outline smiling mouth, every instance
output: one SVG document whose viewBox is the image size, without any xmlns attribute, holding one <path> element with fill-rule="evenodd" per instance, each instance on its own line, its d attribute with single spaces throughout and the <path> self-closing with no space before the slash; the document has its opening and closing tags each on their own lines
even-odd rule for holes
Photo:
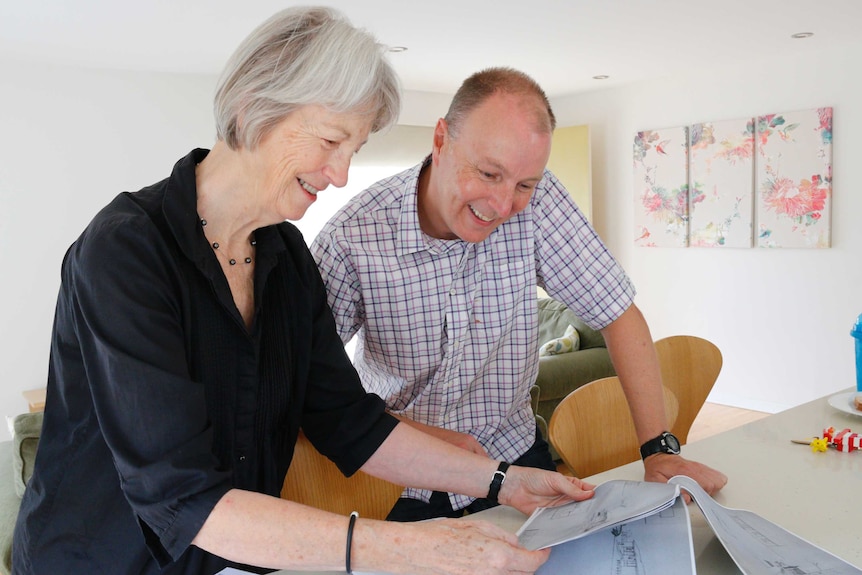
<svg viewBox="0 0 862 575">
<path fill-rule="evenodd" d="M 297 179 L 303 189 L 313 196 L 316 196 L 319 190 L 318 190 L 303 180 L 298 178 Z"/>
<path fill-rule="evenodd" d="M 484 222 L 488 223 L 493 222 L 494 218 L 486 216 L 480 212 L 475 208 L 471 205 L 468 204 L 468 207 L 475 217 Z"/>
</svg>

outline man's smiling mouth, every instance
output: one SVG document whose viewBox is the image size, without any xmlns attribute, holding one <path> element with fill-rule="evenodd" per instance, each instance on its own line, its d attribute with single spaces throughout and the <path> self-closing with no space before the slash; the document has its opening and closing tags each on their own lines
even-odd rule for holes
<svg viewBox="0 0 862 575">
<path fill-rule="evenodd" d="M 471 205 L 467 204 L 472 213 L 479 219 L 484 222 L 489 222 L 487 223 L 493 222 L 494 218 L 486 216 L 480 212 L 475 208 Z"/>
</svg>

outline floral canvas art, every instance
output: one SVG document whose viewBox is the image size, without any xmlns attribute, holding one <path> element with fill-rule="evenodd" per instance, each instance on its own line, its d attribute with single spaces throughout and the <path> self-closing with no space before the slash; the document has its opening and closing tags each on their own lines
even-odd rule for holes
<svg viewBox="0 0 862 575">
<path fill-rule="evenodd" d="M 753 192 L 754 119 L 745 119 L 694 124 L 690 129 L 690 167 L 689 204 L 690 246 L 751 248 L 752 244 Z"/>
<path fill-rule="evenodd" d="M 640 246 L 659 247 L 687 247 L 688 240 L 688 127 L 673 128 L 638 132 L 634 138 L 633 154 L 635 209 L 635 243 Z"/>
<path fill-rule="evenodd" d="M 781 114 L 772 114 L 758 117 L 756 129 L 757 163 L 756 175 L 757 243 L 759 247 L 810 248 L 828 248 L 831 240 L 832 148 L 832 108 L 827 107 Z"/>
</svg>

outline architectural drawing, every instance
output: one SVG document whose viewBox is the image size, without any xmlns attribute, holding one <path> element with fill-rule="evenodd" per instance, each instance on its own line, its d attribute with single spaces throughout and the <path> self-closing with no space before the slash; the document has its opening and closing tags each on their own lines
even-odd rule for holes
<svg viewBox="0 0 862 575">
<path fill-rule="evenodd" d="M 677 499 L 674 505 L 659 513 L 620 525 L 603 529 L 580 538 L 552 547 L 549 560 L 537 571 L 537 575 L 665 575 L 669 574 L 684 575 L 695 573 L 690 523 L 687 508 L 682 499 Z"/>
<path fill-rule="evenodd" d="M 690 494 L 728 553 L 743 573 L 755 574 L 798 575 L 845 575 L 862 574 L 862 570 L 851 565 L 837 557 L 750 511 L 727 508 L 717 503 L 694 481 L 688 477 L 678 476 L 669 481 L 678 485 Z"/>
<path fill-rule="evenodd" d="M 530 549 L 538 549 L 547 547 L 580 537 L 598 530 L 638 519 L 658 512 L 672 505 L 679 493 L 677 486 L 664 484 L 633 481 L 613 480 L 597 486 L 593 498 L 578 502 L 572 502 L 556 507 L 539 509 L 526 521 L 517 534 L 522 545 Z"/>
</svg>

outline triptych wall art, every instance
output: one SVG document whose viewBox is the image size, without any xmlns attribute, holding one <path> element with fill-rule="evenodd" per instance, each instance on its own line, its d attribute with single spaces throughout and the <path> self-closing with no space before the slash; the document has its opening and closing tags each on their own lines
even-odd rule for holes
<svg viewBox="0 0 862 575">
<path fill-rule="evenodd" d="M 737 247 L 829 248 L 831 239 L 832 127 L 832 108 L 827 107 L 744 119 L 701 123 L 687 126 L 637 132 L 633 150 L 635 211 L 635 245 L 651 247 Z"/>
</svg>

